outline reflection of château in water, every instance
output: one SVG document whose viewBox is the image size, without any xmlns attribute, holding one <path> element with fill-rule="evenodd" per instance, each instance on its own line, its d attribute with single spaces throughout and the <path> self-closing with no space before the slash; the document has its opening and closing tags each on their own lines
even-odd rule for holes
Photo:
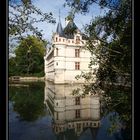
<svg viewBox="0 0 140 140">
<path fill-rule="evenodd" d="M 63 137 L 70 137 L 66 139 L 74 139 L 82 135 L 87 129 L 91 130 L 92 136 L 95 137 L 98 129 L 100 125 L 100 107 L 99 96 L 97 95 L 88 95 L 84 97 L 79 96 L 75 96 L 71 94 L 74 89 L 81 88 L 79 87 L 83 85 L 56 85 L 46 82 L 45 91 L 45 99 L 44 103 L 45 103 L 53 118 L 53 128 L 56 135 L 62 140 L 65 138 Z"/>
</svg>

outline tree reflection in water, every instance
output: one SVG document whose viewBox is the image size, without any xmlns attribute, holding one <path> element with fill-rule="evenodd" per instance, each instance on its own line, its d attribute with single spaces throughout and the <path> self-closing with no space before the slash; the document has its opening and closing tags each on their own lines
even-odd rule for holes
<svg viewBox="0 0 140 140">
<path fill-rule="evenodd" d="M 51 83 L 45 82 L 45 86 L 44 83 L 26 83 L 30 87 L 9 87 L 9 98 L 10 104 L 8 105 L 13 107 L 10 107 L 9 121 L 10 123 L 10 140 L 40 140 L 38 139 L 44 140 L 48 139 L 55 140 L 97 140 L 122 140 L 119 131 L 111 136 L 107 135 L 107 130 L 109 127 L 109 121 L 108 117 L 104 118 L 101 115 L 101 110 L 100 97 L 97 95 L 90 95 L 83 97 L 79 95 L 72 95 L 73 90 L 78 88 L 81 89 L 82 85 L 55 85 Z M 12 116 L 13 113 L 16 112 L 18 116 L 13 119 Z"/>
<path fill-rule="evenodd" d="M 21 120 L 31 121 L 35 121 L 36 120 L 40 117 L 45 115 L 45 108 L 43 102 L 43 96 L 44 84 L 40 83 L 28 83 L 29 85 L 29 87 L 11 87 L 9 88 L 10 92 L 9 96 L 9 100 L 12 101 L 13 105 L 13 107 L 14 111 L 18 113 Z"/>
</svg>

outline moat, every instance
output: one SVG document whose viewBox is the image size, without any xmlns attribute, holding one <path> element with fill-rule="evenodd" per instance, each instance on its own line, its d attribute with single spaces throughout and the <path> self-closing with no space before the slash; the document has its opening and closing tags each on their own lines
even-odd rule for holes
<svg viewBox="0 0 140 140">
<path fill-rule="evenodd" d="M 22 83 L 27 86 L 9 86 L 9 140 L 123 140 L 119 130 L 111 135 L 108 134 L 107 130 L 110 126 L 109 117 L 108 117 L 111 113 L 106 117 L 101 116 L 101 105 L 99 96 L 95 95 L 91 95 L 86 97 L 82 97 L 77 95 L 72 95 L 74 89 L 81 88 L 82 85 L 57 85 L 47 82 L 30 82 L 26 83 Z"/>
</svg>

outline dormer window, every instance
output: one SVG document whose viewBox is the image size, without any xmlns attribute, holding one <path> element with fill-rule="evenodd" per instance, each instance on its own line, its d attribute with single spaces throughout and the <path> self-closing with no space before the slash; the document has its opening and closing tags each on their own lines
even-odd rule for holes
<svg viewBox="0 0 140 140">
<path fill-rule="evenodd" d="M 80 36 L 76 36 L 76 44 L 80 44 Z"/>
<path fill-rule="evenodd" d="M 58 39 L 56 36 L 56 41 L 57 43 Z"/>
<path fill-rule="evenodd" d="M 59 40 L 60 41 L 61 41 L 60 37 Z"/>
</svg>

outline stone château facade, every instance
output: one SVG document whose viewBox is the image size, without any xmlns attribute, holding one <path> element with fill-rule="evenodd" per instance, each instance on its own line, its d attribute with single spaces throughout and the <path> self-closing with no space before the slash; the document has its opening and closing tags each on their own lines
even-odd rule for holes
<svg viewBox="0 0 140 140">
<path fill-rule="evenodd" d="M 82 83 L 85 81 L 81 80 L 77 80 L 76 81 L 75 76 L 80 75 L 82 71 L 84 72 L 88 72 L 92 70 L 89 66 L 91 54 L 87 49 L 85 49 L 86 42 L 86 38 L 85 35 L 83 35 L 76 25 L 72 19 L 70 20 L 66 19 L 66 27 L 63 29 L 59 18 L 59 22 L 57 26 L 56 33 L 53 34 L 51 47 L 50 48 L 46 50 L 46 55 L 44 56 L 45 66 L 45 79 L 51 81 L 52 81 L 57 84 L 72 83 L 70 82 Z M 93 67 L 96 68 L 97 68 L 97 66 Z"/>
<path fill-rule="evenodd" d="M 66 133 L 72 131 L 70 130 L 74 130 L 74 133 L 71 133 L 76 135 L 76 137 L 81 135 L 85 130 L 90 128 L 91 130 L 91 132 L 93 132 L 95 136 L 93 137 L 96 137 L 96 133 L 98 132 L 98 128 L 100 127 L 100 99 L 99 95 L 90 94 L 83 97 L 78 95 L 74 96 L 73 94 L 72 96 L 72 92 L 78 88 L 82 89 L 82 85 L 78 85 L 74 84 L 75 85 L 68 84 L 70 85 L 64 84 L 60 84 L 62 85 L 57 84 L 53 84 L 49 82 L 49 84 L 46 80 L 45 85 L 45 89 L 44 94 L 45 92 L 44 99 L 44 103 L 47 107 L 47 108 L 51 115 L 53 119 L 52 120 L 53 129 L 56 135 L 60 134 L 66 135 Z"/>
</svg>

